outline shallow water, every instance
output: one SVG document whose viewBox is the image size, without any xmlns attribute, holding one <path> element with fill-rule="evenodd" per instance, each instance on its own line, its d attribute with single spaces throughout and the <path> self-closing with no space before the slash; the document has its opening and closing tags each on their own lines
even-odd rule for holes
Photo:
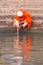
<svg viewBox="0 0 43 65">
<path fill-rule="evenodd" d="M 21 35 L 17 35 L 19 36 L 12 34 L 8 35 L 2 34 L 4 35 L 0 35 L 0 65 L 43 65 L 43 34 L 35 34 L 37 33 L 33 34 Z"/>
</svg>

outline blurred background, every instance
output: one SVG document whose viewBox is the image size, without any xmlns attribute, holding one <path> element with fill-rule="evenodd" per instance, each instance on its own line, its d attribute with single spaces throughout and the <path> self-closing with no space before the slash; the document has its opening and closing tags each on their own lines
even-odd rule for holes
<svg viewBox="0 0 43 65">
<path fill-rule="evenodd" d="M 19 9 L 22 9 L 27 10 L 31 13 L 33 24 L 32 23 L 32 28 L 30 29 L 34 30 L 38 29 L 39 30 L 43 30 L 43 0 L 6 0 L 8 1 L 4 0 L 0 0 L 0 25 L 5 25 L 9 24 L 9 26 L 13 25 L 9 23 L 12 23 L 14 20 L 14 16 Z M 2 24 L 2 22 L 3 22 L 3 23 Z"/>
</svg>

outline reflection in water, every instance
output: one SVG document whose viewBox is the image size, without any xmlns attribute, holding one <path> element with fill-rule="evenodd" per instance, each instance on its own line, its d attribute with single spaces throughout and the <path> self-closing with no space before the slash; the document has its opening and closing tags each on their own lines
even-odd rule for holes
<svg viewBox="0 0 43 65">
<path fill-rule="evenodd" d="M 29 61 L 31 57 L 31 53 L 30 55 L 31 49 L 31 39 L 29 35 L 26 39 L 26 37 L 23 37 L 22 44 L 22 46 L 23 58 L 24 61 Z"/>
<path fill-rule="evenodd" d="M 8 37 L 10 36 L 5 36 L 1 38 L 0 37 L 1 42 L 0 40 L 1 45 L 0 49 L 1 47 L 0 51 L 1 51 L 0 55 L 1 61 L 0 59 L 0 64 L 3 63 L 3 65 L 7 65 L 5 64 L 10 65 L 22 65 L 23 62 L 30 61 L 31 59 L 31 39 L 29 35 L 27 36 L 16 36 Z"/>
<path fill-rule="evenodd" d="M 32 32 L 32 34 L 23 36 L 19 35 L 21 36 L 17 36 L 13 34 L 14 35 L 0 35 L 0 65 L 43 65 L 43 33 L 39 34 L 40 33 L 36 34 L 38 33 L 33 34 Z M 32 40 L 32 41 L 31 42 L 31 40 Z M 32 50 L 32 51 L 31 52 L 31 50 Z"/>
<path fill-rule="evenodd" d="M 14 37 L 14 47 L 15 51 L 14 52 L 16 59 L 20 60 L 22 60 L 18 62 L 22 62 L 23 60 L 23 62 L 32 60 L 31 59 L 31 52 L 30 54 L 31 50 L 31 39 L 29 35 L 27 36 L 23 36 L 19 37 L 19 35 L 16 39 L 16 42 Z M 21 56 L 19 55 L 22 54 Z M 20 65 L 20 63 L 18 64 Z"/>
</svg>

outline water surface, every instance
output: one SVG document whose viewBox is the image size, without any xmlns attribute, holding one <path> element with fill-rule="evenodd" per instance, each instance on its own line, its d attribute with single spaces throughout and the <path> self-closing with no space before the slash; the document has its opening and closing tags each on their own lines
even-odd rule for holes
<svg viewBox="0 0 43 65">
<path fill-rule="evenodd" d="M 43 34 L 35 34 L 37 33 L 33 34 L 21 35 L 17 35 L 19 36 L 12 34 L 8 35 L 2 34 L 4 35 L 0 35 L 0 65 L 43 65 Z"/>
</svg>

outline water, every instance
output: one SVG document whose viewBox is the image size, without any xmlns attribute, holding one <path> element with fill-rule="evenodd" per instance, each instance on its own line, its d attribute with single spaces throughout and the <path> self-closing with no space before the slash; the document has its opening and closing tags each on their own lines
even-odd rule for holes
<svg viewBox="0 0 43 65">
<path fill-rule="evenodd" d="M 8 35 L 9 34 L 5 35 L 7 34 L 0 35 L 0 65 L 43 65 L 43 34 L 38 34 L 34 33 L 32 34 L 22 35 L 18 35 L 18 36 L 14 34 L 10 34 Z"/>
</svg>

